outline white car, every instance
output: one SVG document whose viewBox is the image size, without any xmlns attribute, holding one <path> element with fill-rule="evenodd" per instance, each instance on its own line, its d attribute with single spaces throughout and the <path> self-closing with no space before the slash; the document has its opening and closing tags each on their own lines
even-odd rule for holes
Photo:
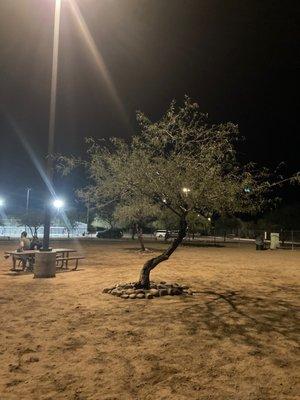
<svg viewBox="0 0 300 400">
<path fill-rule="evenodd" d="M 166 230 L 157 230 L 154 234 L 155 238 L 158 239 L 165 239 L 167 232 Z"/>
</svg>

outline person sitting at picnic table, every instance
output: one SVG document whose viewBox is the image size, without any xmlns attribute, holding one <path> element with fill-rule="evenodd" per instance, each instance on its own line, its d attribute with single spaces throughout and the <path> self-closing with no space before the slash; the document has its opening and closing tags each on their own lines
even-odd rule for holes
<svg viewBox="0 0 300 400">
<path fill-rule="evenodd" d="M 21 236 L 19 244 L 18 251 L 29 250 L 30 250 L 30 240 L 31 239 L 27 238 L 27 232 L 25 231 L 24 230 L 21 234 Z"/>
<path fill-rule="evenodd" d="M 30 244 L 31 246 L 30 240 L 27 236 L 27 232 L 25 231 L 24 230 L 21 234 L 19 245 L 17 249 L 17 252 L 21 252 L 25 250 L 30 250 Z M 25 270 L 28 262 L 28 263 L 30 267 L 31 262 L 31 258 L 27 256 L 23 255 L 24 256 L 20 256 L 20 260 L 22 264 L 22 269 Z"/>
<path fill-rule="evenodd" d="M 259 235 L 258 235 L 255 240 L 256 248 L 256 250 L 264 250 L 265 248 L 264 240 L 263 236 Z"/>
<path fill-rule="evenodd" d="M 33 250 L 40 250 L 40 249 L 42 246 L 42 242 L 39 240 L 37 235 L 34 235 L 31 241 L 30 245 L 30 249 Z"/>
</svg>

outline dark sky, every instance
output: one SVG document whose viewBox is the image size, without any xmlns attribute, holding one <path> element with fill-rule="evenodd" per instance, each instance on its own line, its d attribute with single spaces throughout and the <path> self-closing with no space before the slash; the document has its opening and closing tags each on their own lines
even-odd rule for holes
<svg viewBox="0 0 300 400">
<path fill-rule="evenodd" d="M 298 138 L 298 93 L 296 82 L 299 65 L 297 50 L 299 43 L 299 1 L 211 0 L 77 0 L 82 14 L 101 53 L 129 120 L 129 126 L 123 119 L 100 72 L 97 68 L 73 16 L 67 0 L 63 0 L 60 36 L 56 144 L 56 152 L 81 154 L 84 147 L 84 137 L 127 136 L 135 129 L 135 110 L 140 109 L 154 119 L 159 118 L 174 97 L 180 101 L 186 93 L 198 101 L 203 111 L 208 112 L 214 121 L 232 121 L 239 124 L 241 132 L 247 139 L 240 149 L 243 158 L 273 168 L 282 161 L 286 161 L 285 174 L 300 170 Z M 32 196 L 39 202 L 42 183 L 36 170 L 9 121 L 13 121 L 40 160 L 46 155 L 49 107 L 54 7 L 54 0 L 0 0 L 0 144 L 0 194 L 8 199 L 11 207 L 25 204 L 25 187 L 32 187 Z M 71 188 L 84 182 L 80 176 L 57 184 L 56 191 L 71 198 Z M 288 190 L 285 201 L 293 201 L 299 190 Z"/>
</svg>

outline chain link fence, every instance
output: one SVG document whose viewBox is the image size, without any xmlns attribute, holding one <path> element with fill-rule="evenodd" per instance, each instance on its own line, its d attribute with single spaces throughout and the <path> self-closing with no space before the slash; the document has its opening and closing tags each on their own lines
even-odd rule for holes
<svg viewBox="0 0 300 400">
<path fill-rule="evenodd" d="M 240 230 L 238 229 L 234 230 L 212 229 L 208 232 L 206 232 L 191 234 L 189 233 L 186 238 L 186 241 L 191 243 L 195 242 L 195 244 L 198 242 L 209 245 L 216 245 L 220 246 L 229 243 L 255 243 L 256 238 L 258 237 L 262 238 L 265 244 L 269 247 L 270 241 L 271 233 L 279 233 L 280 248 L 294 250 L 292 249 L 300 248 L 300 230 L 271 230 L 244 229 Z"/>
</svg>

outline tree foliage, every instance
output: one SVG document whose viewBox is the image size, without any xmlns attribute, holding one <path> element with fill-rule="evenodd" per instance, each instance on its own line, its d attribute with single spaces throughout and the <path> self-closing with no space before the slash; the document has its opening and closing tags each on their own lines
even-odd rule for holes
<svg viewBox="0 0 300 400">
<path fill-rule="evenodd" d="M 296 202 L 296 204 L 284 206 L 266 213 L 258 222 L 258 226 L 266 230 L 296 230 L 300 229 L 300 216 L 299 214 L 300 204 Z"/>
</svg>

